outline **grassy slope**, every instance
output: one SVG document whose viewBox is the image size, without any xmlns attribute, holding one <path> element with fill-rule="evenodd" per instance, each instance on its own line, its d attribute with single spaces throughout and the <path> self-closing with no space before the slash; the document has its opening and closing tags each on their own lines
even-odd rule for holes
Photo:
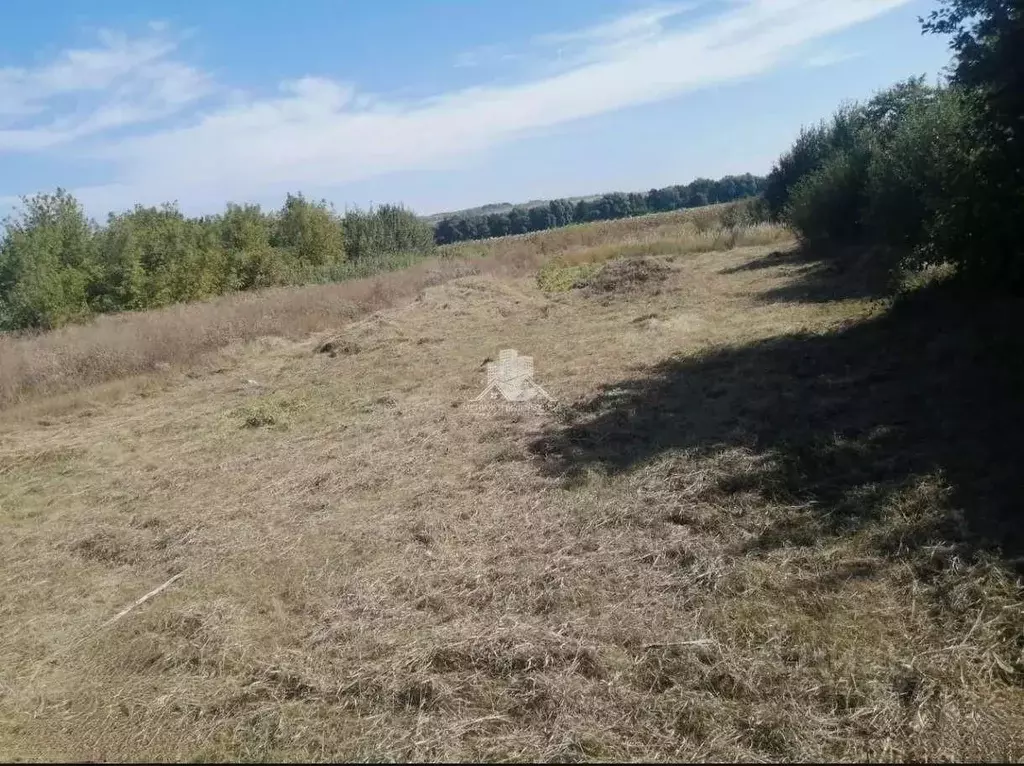
<svg viewBox="0 0 1024 766">
<path fill-rule="evenodd" d="M 415 300 L 307 340 L 266 339 L 228 349 L 197 369 L 25 403 L 0 415 L 0 616 L 0 757 L 206 759 L 1022 759 L 1022 597 L 1010 559 L 1020 541 L 998 512 L 1014 502 L 1014 453 L 998 447 L 1021 412 L 976 339 L 1004 321 L 997 312 L 931 310 L 925 297 L 895 310 L 868 298 L 868 285 L 767 246 L 676 257 L 651 255 L 640 266 L 614 267 L 586 288 L 545 295 L 533 275 L 479 274 L 424 288 Z M 534 356 L 538 380 L 563 406 L 550 413 L 480 412 L 466 403 L 483 388 L 483 361 L 507 346 Z M 100 627 L 126 605 L 180 571 L 184 578 L 110 627 Z M 559 249 L 570 262 L 608 257 L 607 245 Z M 336 356 L 313 353 L 325 338 L 337 341 Z M 974 348 L 973 367 L 954 363 Z"/>
</svg>

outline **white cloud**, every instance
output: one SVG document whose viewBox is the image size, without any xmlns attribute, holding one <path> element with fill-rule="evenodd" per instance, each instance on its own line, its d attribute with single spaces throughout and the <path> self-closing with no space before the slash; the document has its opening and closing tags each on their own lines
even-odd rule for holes
<svg viewBox="0 0 1024 766">
<path fill-rule="evenodd" d="M 723 10 L 667 31 L 664 22 L 685 12 L 690 6 L 663 6 L 573 33 L 546 39 L 545 44 L 583 45 L 587 59 L 563 70 L 507 86 L 469 88 L 418 101 L 386 101 L 358 92 L 347 84 L 315 76 L 282 84 L 279 95 L 235 97 L 181 125 L 82 147 L 83 155 L 109 162 L 114 172 L 110 183 L 78 191 L 92 210 L 179 198 L 191 207 L 218 207 L 225 199 L 249 199 L 279 194 L 283 189 L 323 188 L 396 171 L 439 167 L 532 131 L 764 73 L 799 56 L 806 45 L 887 11 L 909 0 L 730 0 Z M 199 73 L 167 57 L 169 50 L 146 58 L 148 66 L 182 67 L 174 77 L 168 70 L 155 79 L 165 90 L 156 100 L 167 109 L 176 109 L 208 81 Z M 104 123 L 120 125 L 144 121 L 149 104 L 112 96 L 104 109 L 73 122 L 71 129 L 94 135 Z M 113 56 L 109 47 L 94 54 L 93 74 L 82 82 L 116 84 L 132 44 L 120 41 Z M 22 146 L 47 133 L 47 126 L 28 130 Z M 190 85 L 185 69 L 197 77 Z M 4 132 L 0 132 L 0 152 L 5 144 Z M 100 65 L 103 55 L 115 62 Z"/>
<path fill-rule="evenodd" d="M 169 39 L 154 37 L 132 40 L 114 32 L 104 31 L 99 34 L 98 45 L 93 48 L 67 50 L 53 61 L 34 68 L 0 68 L 0 152 L 42 150 L 116 128 L 153 121 L 174 113 L 213 91 L 210 78 L 198 69 L 173 59 L 177 46 Z M 61 101 L 74 101 L 76 107 L 68 110 Z"/>
</svg>

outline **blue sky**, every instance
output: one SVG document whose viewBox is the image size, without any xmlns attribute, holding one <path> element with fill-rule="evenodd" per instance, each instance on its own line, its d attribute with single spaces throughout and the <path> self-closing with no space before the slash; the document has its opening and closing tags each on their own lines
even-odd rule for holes
<svg viewBox="0 0 1024 766">
<path fill-rule="evenodd" d="M 765 173 L 803 125 L 827 116 L 843 100 L 863 98 L 899 79 L 922 73 L 934 81 L 950 58 L 945 39 L 922 35 L 917 20 L 938 0 L 522 0 L 514 4 L 468 0 L 305 0 L 301 5 L 268 0 L 220 0 L 210 3 L 51 0 L 5 4 L 0 37 L 0 208 L 10 207 L 19 195 L 65 187 L 73 191 L 96 218 L 134 205 L 176 200 L 186 212 L 217 212 L 227 200 L 279 206 L 286 192 L 299 190 L 343 206 L 402 201 L 422 214 L 482 204 L 655 187 L 741 172 Z"/>
</svg>

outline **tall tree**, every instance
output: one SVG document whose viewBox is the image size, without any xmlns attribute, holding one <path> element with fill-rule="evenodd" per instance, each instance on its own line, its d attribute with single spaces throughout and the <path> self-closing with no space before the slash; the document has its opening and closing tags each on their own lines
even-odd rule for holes
<svg viewBox="0 0 1024 766">
<path fill-rule="evenodd" d="M 516 207 L 509 212 L 509 229 L 511 235 L 525 233 L 529 230 L 529 216 L 524 208 Z"/>
</svg>

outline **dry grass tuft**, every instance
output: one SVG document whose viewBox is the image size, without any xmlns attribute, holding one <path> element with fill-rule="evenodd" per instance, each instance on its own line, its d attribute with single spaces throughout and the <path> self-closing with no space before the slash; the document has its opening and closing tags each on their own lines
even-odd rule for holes
<svg viewBox="0 0 1024 766">
<path fill-rule="evenodd" d="M 637 258 L 609 262 L 585 282 L 585 286 L 591 294 L 602 295 L 614 293 L 635 297 L 642 293 L 657 294 L 662 283 L 666 280 L 670 270 L 666 265 L 653 259 L 643 258 Z"/>
</svg>

